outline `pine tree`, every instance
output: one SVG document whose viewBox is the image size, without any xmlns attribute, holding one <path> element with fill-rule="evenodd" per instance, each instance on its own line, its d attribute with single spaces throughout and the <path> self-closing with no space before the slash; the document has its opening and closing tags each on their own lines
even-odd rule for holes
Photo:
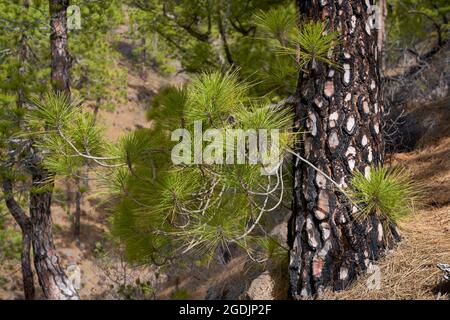
<svg viewBox="0 0 450 320">
<path fill-rule="evenodd" d="M 273 9 L 275 14 L 280 14 L 291 23 L 295 21 L 295 11 L 292 1 L 280 0 L 250 0 L 245 5 L 240 1 L 205 0 L 201 1 L 152 1 L 132 0 L 128 2 L 131 8 L 130 15 L 139 33 L 139 37 L 146 36 L 145 47 L 137 47 L 141 50 L 152 52 L 152 46 L 157 35 L 158 47 L 157 60 L 167 65 L 175 58 L 181 61 L 183 71 L 193 74 L 201 73 L 206 70 L 215 70 L 219 69 L 224 72 L 232 68 L 238 70 L 241 79 L 250 81 L 254 84 L 251 90 L 259 95 L 269 96 L 275 99 L 292 94 L 295 87 L 296 78 L 295 73 L 296 64 L 294 60 L 281 57 L 270 50 L 270 43 L 276 40 L 276 36 L 261 27 L 261 19 L 260 14 Z M 281 18 L 273 15 L 267 18 Z"/>
<path fill-rule="evenodd" d="M 53 174 L 42 167 L 39 158 L 33 160 L 33 166 L 31 170 L 32 176 L 32 188 L 30 194 L 30 212 L 33 225 L 33 248 L 36 271 L 38 275 L 40 285 L 46 297 L 50 299 L 77 299 L 78 295 L 60 265 L 53 240 L 51 210 L 51 206 L 53 187 Z M 50 26 L 51 72 L 51 82 L 53 90 L 57 93 L 70 97 L 70 77 L 69 73 L 70 63 L 70 57 L 68 51 L 67 12 L 67 8 L 69 4 L 69 0 L 49 0 Z"/>
<path fill-rule="evenodd" d="M 25 109 L 26 96 L 32 91 L 41 91 L 39 84 L 33 83 L 41 77 L 40 72 L 32 67 L 32 62 L 40 52 L 32 50 L 39 38 L 29 39 L 30 29 L 36 27 L 39 15 L 30 6 L 30 2 L 26 0 L 13 4 L 0 3 L 3 23 L 1 27 L 5 30 L 10 29 L 6 36 L 0 38 L 2 45 L 5 49 L 2 53 L 2 74 L 7 76 L 2 82 L 2 97 L 1 101 L 2 127 L 0 138 L 1 158 L 0 175 L 4 197 L 7 207 L 21 229 L 22 235 L 22 246 L 21 259 L 24 295 L 26 299 L 34 299 L 35 291 L 31 261 L 32 221 L 23 209 L 21 201 L 17 201 L 17 195 L 24 191 L 13 188 L 16 181 L 23 181 L 23 175 L 18 171 L 20 166 L 17 162 L 17 157 L 21 151 L 23 141 L 15 136 L 22 125 L 22 120 Z M 8 21 L 13 22 L 5 25 Z"/>
<path fill-rule="evenodd" d="M 31 100 L 33 110 L 25 119 L 26 128 L 40 134 L 35 136 L 34 146 L 47 152 L 41 163 L 40 172 L 50 172 L 56 177 L 76 176 L 83 166 L 96 167 L 95 173 L 107 187 L 113 214 L 112 233 L 124 246 L 129 259 L 134 262 L 161 265 L 187 254 L 205 262 L 217 257 L 226 263 L 234 246 L 238 246 L 255 262 L 288 255 L 288 249 L 269 235 L 270 219 L 293 201 L 293 213 L 289 232 L 290 260 L 291 293 L 294 298 L 318 295 L 327 287 L 343 289 L 399 238 L 395 225 L 397 217 L 408 213 L 415 194 L 413 185 L 400 172 L 383 169 L 384 145 L 381 131 L 383 104 L 377 60 L 376 36 L 368 24 L 368 6 L 361 1 L 320 2 L 310 0 L 297 3 L 303 17 L 296 19 L 291 7 L 266 5 L 265 10 L 251 10 L 252 41 L 259 41 L 257 46 L 241 41 L 256 57 L 272 50 L 274 61 L 279 61 L 279 72 L 262 71 L 257 85 L 243 77 L 251 68 L 251 60 L 241 60 L 232 47 L 238 43 L 234 33 L 244 34 L 247 29 L 231 6 L 227 15 L 227 6 L 199 7 L 197 3 L 157 2 L 155 7 L 140 1 L 131 2 L 152 17 L 155 26 L 162 27 L 158 18 L 173 21 L 169 27 L 157 32 L 169 43 L 174 40 L 179 51 L 205 55 L 220 63 L 203 64 L 203 69 L 214 69 L 195 73 L 188 85 L 177 87 L 167 86 L 155 97 L 147 115 L 152 122 L 151 128 L 139 129 L 123 136 L 118 143 L 106 143 L 93 115 L 83 109 L 82 104 L 59 91 Z M 204 140 L 182 148 L 176 139 L 188 140 L 198 134 L 198 123 L 209 132 Z M 253 137 L 261 154 L 244 153 L 251 147 L 237 148 L 234 140 L 245 139 L 251 141 Z M 266 141 L 252 136 L 252 130 L 279 130 L 279 136 Z M 220 55 L 208 55 L 214 45 L 214 36 L 222 40 L 220 48 L 228 63 L 221 63 Z M 278 141 L 281 152 L 275 162 L 267 162 L 267 152 Z M 291 97 L 290 82 L 279 81 L 293 72 L 298 81 L 297 92 Z M 65 69 L 53 70 L 54 85 L 66 84 Z M 223 140 L 217 137 L 234 129 L 245 134 Z M 274 104 L 268 87 L 287 98 Z M 226 20 L 235 29 L 231 37 L 224 25 Z M 200 163 L 196 148 L 206 151 L 199 154 L 209 160 Z M 67 57 L 67 46 L 60 46 L 62 59 Z M 260 61 L 261 68 L 267 68 L 267 61 Z M 184 151 L 174 158 L 173 150 Z M 245 163 L 236 163 L 242 155 Z M 273 174 L 262 175 L 262 169 Z M 237 61 L 246 61 L 237 68 Z M 230 159 L 228 150 L 234 151 Z M 263 162 L 250 162 L 256 158 Z M 41 194 L 51 194 L 44 189 Z"/>
<path fill-rule="evenodd" d="M 379 259 L 390 244 L 383 235 L 391 233 L 397 236 L 395 229 L 390 225 L 386 225 L 381 217 L 371 216 L 363 220 L 354 219 L 359 208 L 347 200 L 344 194 L 324 177 L 331 177 L 342 190 L 351 183 L 352 173 L 359 171 L 370 177 L 371 166 L 383 165 L 384 149 L 382 131 L 383 96 L 380 87 L 380 78 L 377 57 L 377 38 L 368 23 L 368 6 L 362 1 L 331 2 L 299 1 L 298 6 L 303 18 L 326 23 L 329 28 L 339 32 L 341 40 L 337 54 L 341 69 L 321 63 L 311 64 L 299 77 L 296 106 L 296 123 L 306 130 L 303 144 L 297 148 L 297 152 L 321 171 L 317 171 L 299 160 L 294 163 L 294 194 L 293 217 L 290 229 L 290 263 L 291 293 L 294 298 L 319 294 L 328 286 L 338 290 L 346 288 L 356 276 L 368 268 L 370 261 Z"/>
<path fill-rule="evenodd" d="M 72 87 L 76 95 L 93 105 L 95 120 L 100 109 L 113 110 L 115 104 L 123 103 L 123 93 L 126 82 L 126 74 L 118 65 L 118 54 L 114 52 L 112 43 L 114 39 L 112 33 L 122 19 L 122 9 L 119 1 L 100 1 L 88 3 L 81 1 L 73 1 L 74 5 L 80 4 L 80 12 L 82 24 L 80 30 L 70 30 L 71 39 L 70 46 L 70 51 L 73 58 L 71 71 Z M 81 223 L 81 215 L 83 194 L 88 191 L 88 172 L 85 167 L 73 177 L 68 177 L 74 180 L 76 186 L 75 197 L 74 228 L 74 236 L 78 244 L 80 243 Z"/>
<path fill-rule="evenodd" d="M 12 30 L 11 34 L 1 39 L 6 48 L 2 65 L 6 79 L 2 83 L 2 111 L 5 115 L 2 131 L 2 159 L 1 176 L 6 201 L 11 212 L 23 230 L 23 247 L 22 260 L 25 292 L 27 298 L 32 298 L 32 276 L 29 265 L 29 237 L 31 237 L 35 267 L 37 275 L 45 296 L 50 299 L 77 298 L 76 293 L 60 266 L 53 242 L 50 206 L 53 186 L 52 174 L 42 167 L 43 150 L 36 145 L 34 137 L 30 138 L 29 128 L 24 120 L 29 112 L 28 97 L 44 93 L 48 88 L 46 84 L 51 82 L 55 91 L 70 93 L 69 88 L 67 40 L 65 14 L 68 2 L 48 2 L 38 1 L 29 6 L 20 2 L 14 3 L 2 3 L 2 19 L 8 23 L 1 26 Z M 20 203 L 16 199 L 17 193 L 24 194 L 28 193 L 30 218 L 28 218 Z M 52 59 L 51 68 L 37 66 L 36 61 L 48 58 L 48 48 L 52 48 Z M 18 190 L 13 189 L 18 182 L 22 187 Z M 11 54 L 13 50 L 19 53 L 16 55 Z M 47 14 L 49 8 L 51 20 Z M 31 176 L 31 185 L 27 178 Z M 13 100 L 17 101 L 15 108 Z M 43 125 L 42 130 L 47 129 Z"/>
</svg>

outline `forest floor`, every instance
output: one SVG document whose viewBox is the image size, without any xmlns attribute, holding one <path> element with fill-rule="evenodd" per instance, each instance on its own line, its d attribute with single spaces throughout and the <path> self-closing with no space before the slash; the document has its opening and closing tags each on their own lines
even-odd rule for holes
<svg viewBox="0 0 450 320">
<path fill-rule="evenodd" d="M 368 289 L 367 283 L 374 274 L 369 274 L 356 282 L 347 290 L 336 293 L 329 292 L 325 295 L 325 299 L 450 299 L 450 282 L 444 283 L 442 277 L 442 272 L 436 267 L 436 263 L 450 263 L 450 137 L 445 137 L 428 145 L 424 145 L 420 148 L 411 152 L 394 154 L 392 162 L 406 167 L 412 174 L 414 179 L 422 184 L 425 190 L 425 204 L 413 215 L 400 222 L 399 226 L 403 239 L 396 248 L 388 253 L 377 265 L 380 269 L 380 284 L 379 289 Z M 448 130 L 442 133 L 450 134 Z"/>
<path fill-rule="evenodd" d="M 418 208 L 417 213 L 399 223 L 403 241 L 377 264 L 381 272 L 381 285 L 379 290 L 369 290 L 366 285 L 367 277 L 362 277 L 347 290 L 339 293 L 326 293 L 325 299 L 445 299 L 449 297 L 449 286 L 445 287 L 441 281 L 441 273 L 436 267 L 436 263 L 450 263 L 450 135 L 449 124 L 450 106 L 447 102 L 442 111 L 432 109 L 443 107 L 430 105 L 426 113 L 429 118 L 435 111 L 435 125 L 414 151 L 390 155 L 391 164 L 400 164 L 406 167 L 425 188 L 427 197 L 422 207 Z M 244 293 L 259 271 L 249 270 L 243 256 L 236 257 L 228 265 L 212 264 L 209 269 L 195 268 L 169 277 L 157 269 L 150 267 L 133 268 L 126 263 L 119 252 L 111 253 L 108 237 L 108 224 L 109 214 L 102 205 L 105 198 L 97 195 L 95 182 L 90 185 L 91 190 L 82 203 L 81 232 L 80 245 L 76 243 L 72 230 L 73 198 L 73 185 L 58 182 L 52 208 L 55 243 L 64 267 L 74 263 L 81 271 L 81 287 L 79 291 L 81 299 L 170 298 L 179 293 L 178 298 L 204 299 L 212 285 L 224 285 L 239 278 L 240 291 Z M 130 67 L 128 77 L 128 102 L 111 111 L 99 110 L 98 120 L 105 126 L 107 137 L 113 141 L 122 134 L 138 127 L 146 127 L 150 125 L 146 120 L 145 114 L 150 105 L 151 97 L 164 85 L 184 82 L 186 77 L 180 76 L 171 78 L 163 77 L 154 72 L 142 72 Z M 18 259 L 2 259 L 0 267 L 0 299 L 22 299 L 20 263 Z M 134 292 L 132 288 L 138 279 L 140 284 L 148 282 L 158 291 L 149 293 L 142 289 Z M 127 47 L 125 43 L 121 48 L 124 67 L 129 65 Z M 18 229 L 11 220 L 10 227 Z"/>
</svg>

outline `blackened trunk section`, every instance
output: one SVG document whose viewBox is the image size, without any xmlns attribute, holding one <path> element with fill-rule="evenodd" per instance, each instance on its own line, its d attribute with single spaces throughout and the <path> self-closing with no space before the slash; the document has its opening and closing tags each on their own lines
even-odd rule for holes
<svg viewBox="0 0 450 320">
<path fill-rule="evenodd" d="M 21 207 L 16 201 L 13 194 L 13 183 L 8 179 L 4 179 L 2 184 L 6 205 L 11 214 L 21 229 L 22 237 L 21 264 L 24 296 L 26 300 L 33 300 L 35 297 L 35 290 L 33 273 L 31 263 L 31 248 L 32 228 L 32 224 L 29 218 Z"/>
<path fill-rule="evenodd" d="M 369 176 L 370 166 L 382 164 L 384 153 L 383 139 L 381 135 L 381 123 L 383 108 L 377 59 L 376 34 L 367 24 L 369 1 L 357 0 L 328 1 L 324 0 L 298 0 L 298 6 L 303 18 L 324 21 L 329 28 L 339 31 L 342 40 L 337 55 L 339 68 L 318 64 L 314 68 L 300 74 L 297 94 L 296 117 L 296 128 L 304 133 L 304 142 L 298 146 L 297 152 L 327 174 L 344 189 L 349 182 L 353 171 L 358 170 Z M 321 174 L 298 159 L 294 162 L 294 191 L 293 214 L 290 227 L 290 272 L 291 295 L 296 299 L 306 296 L 320 295 L 327 286 L 337 290 L 344 289 L 359 274 L 367 269 L 371 260 L 377 260 L 385 249 L 381 223 L 375 218 L 370 221 L 356 221 L 353 216 L 355 209 L 343 195 Z"/>
</svg>

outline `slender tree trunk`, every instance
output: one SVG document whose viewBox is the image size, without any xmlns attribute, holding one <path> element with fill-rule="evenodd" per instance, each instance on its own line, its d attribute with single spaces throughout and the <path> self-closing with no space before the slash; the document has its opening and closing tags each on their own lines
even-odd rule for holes
<svg viewBox="0 0 450 320">
<path fill-rule="evenodd" d="M 147 53 L 146 42 L 146 38 L 144 37 L 142 38 L 141 39 L 141 45 L 143 49 L 142 48 L 141 57 L 141 61 L 144 65 L 145 66 L 147 59 Z"/>
<path fill-rule="evenodd" d="M 223 15 L 222 10 L 222 5 L 221 1 L 218 5 L 217 13 L 218 17 L 218 27 L 221 38 L 223 49 L 225 53 L 225 56 L 230 67 L 234 68 L 235 66 L 231 51 L 230 50 L 227 38 L 227 29 L 226 22 L 228 18 L 230 8 L 228 3 L 225 9 L 225 13 Z"/>
<path fill-rule="evenodd" d="M 77 189 L 75 197 L 75 205 L 74 226 L 74 234 L 75 240 L 78 246 L 80 243 L 81 223 L 81 208 L 82 194 L 80 190 L 81 188 L 81 181 L 77 180 Z"/>
<path fill-rule="evenodd" d="M 20 228 L 22 237 L 21 264 L 24 296 L 26 300 L 33 300 L 35 297 L 35 290 L 33 273 L 31 263 L 31 248 L 32 226 L 30 219 L 22 208 L 17 202 L 14 197 L 13 188 L 13 183 L 9 178 L 4 178 L 2 182 L 2 186 L 5 197 L 6 206 Z M 27 35 L 23 33 L 19 41 L 19 53 L 18 57 L 19 63 L 19 74 L 22 78 L 26 73 L 26 65 L 28 58 L 28 50 Z M 25 99 L 25 94 L 22 85 L 20 85 L 17 91 L 17 108 L 22 109 Z M 30 5 L 29 0 L 24 0 L 23 3 L 25 10 L 28 10 Z"/>
<path fill-rule="evenodd" d="M 21 34 L 21 37 L 19 43 L 19 73 L 22 77 L 26 72 L 26 65 L 28 58 L 28 45 L 27 36 L 25 32 Z M 23 88 L 21 84 L 18 89 L 17 106 L 18 108 L 22 108 L 25 100 L 25 96 Z M 24 0 L 23 5 L 26 11 L 27 10 L 28 10 L 30 5 L 29 0 Z"/>
<path fill-rule="evenodd" d="M 13 183 L 8 179 L 4 179 L 2 185 L 5 198 L 5 202 L 8 209 L 21 229 L 22 237 L 21 264 L 23 283 L 23 288 L 25 299 L 32 300 L 35 298 L 35 290 L 33 273 L 31 263 L 31 248 L 32 228 L 32 224 L 30 219 L 21 207 L 16 201 L 13 194 Z"/>
<path fill-rule="evenodd" d="M 51 299 L 79 299 L 76 291 L 61 267 L 54 245 L 52 229 L 51 204 L 53 189 L 53 176 L 40 166 L 40 162 L 37 158 L 35 167 L 32 170 L 32 190 L 30 196 L 30 210 L 33 227 L 33 247 L 35 266 L 42 289 L 46 298 Z M 51 35 L 50 34 L 51 50 L 51 82 L 54 91 L 68 95 L 70 95 L 69 76 L 70 60 L 68 51 L 67 34 L 67 18 L 66 11 L 69 4 L 69 0 L 49 0 Z"/>
<path fill-rule="evenodd" d="M 383 164 L 384 148 L 381 127 L 383 104 L 377 58 L 377 35 L 369 28 L 366 1 L 358 0 L 327 1 L 321 0 L 298 0 L 299 11 L 308 19 L 324 21 L 329 27 L 340 32 L 342 39 L 338 52 L 338 60 L 341 70 L 318 63 L 307 72 L 301 72 L 297 91 L 296 124 L 298 130 L 304 131 L 304 142 L 297 147 L 297 152 L 327 174 L 343 188 L 349 183 L 353 171 L 358 170 L 368 175 L 371 165 Z M 374 217 L 368 221 L 355 220 L 353 215 L 355 208 L 321 173 L 297 159 L 294 164 L 294 191 L 293 214 L 289 229 L 290 255 L 290 264 L 289 268 L 291 295 L 296 299 L 306 296 L 320 295 L 327 286 L 337 290 L 344 289 L 359 274 L 367 269 L 371 260 L 376 260 L 382 255 L 386 247 L 380 222 Z"/>
</svg>

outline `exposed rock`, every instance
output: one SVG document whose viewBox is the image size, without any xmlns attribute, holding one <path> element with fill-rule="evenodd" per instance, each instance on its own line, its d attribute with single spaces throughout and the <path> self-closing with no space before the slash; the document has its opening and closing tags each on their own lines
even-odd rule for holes
<svg viewBox="0 0 450 320">
<path fill-rule="evenodd" d="M 265 272 L 253 280 L 248 290 L 247 291 L 247 295 L 250 300 L 274 300 L 275 298 L 273 292 L 275 286 L 275 282 L 272 278 L 269 272 Z"/>
</svg>

